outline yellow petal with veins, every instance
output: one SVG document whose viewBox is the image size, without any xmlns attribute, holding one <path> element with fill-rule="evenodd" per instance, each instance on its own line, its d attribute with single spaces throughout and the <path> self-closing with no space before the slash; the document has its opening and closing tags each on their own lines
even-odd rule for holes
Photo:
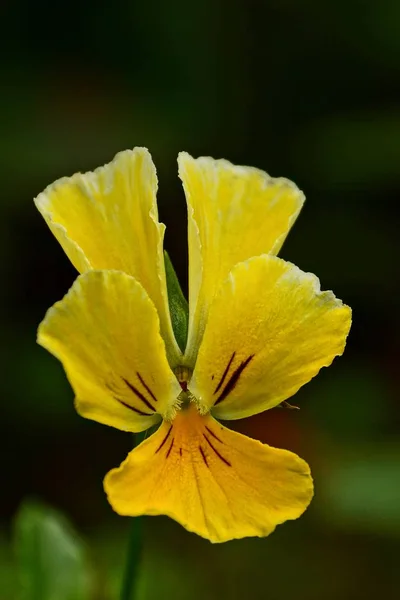
<svg viewBox="0 0 400 600">
<path fill-rule="evenodd" d="M 159 321 L 156 309 L 143 288 L 133 277 L 117 271 L 90 271 L 78 277 L 66 296 L 49 310 L 38 331 L 38 342 L 61 361 L 76 395 L 76 409 L 83 416 L 123 430 L 136 432 L 144 430 L 160 420 L 160 416 L 173 416 L 181 389 L 167 362 L 164 343 L 159 332 Z"/>
<path fill-rule="evenodd" d="M 60 179 L 51 185 L 35 199 L 35 203 L 53 233 L 74 265 L 81 273 L 91 269 L 110 269 L 121 270 L 134 277 L 144 288 L 154 303 L 159 314 L 162 334 L 166 342 L 168 354 L 172 364 L 178 364 L 181 354 L 173 335 L 168 306 L 163 253 L 163 241 L 165 226 L 159 223 L 156 199 L 157 185 L 156 171 L 149 152 L 143 148 L 136 148 L 132 151 L 120 152 L 110 163 L 91 172 Z"/>
<path fill-rule="evenodd" d="M 299 388 L 315 376 L 322 367 L 330 365 L 335 356 L 342 354 L 351 323 L 351 310 L 329 291 L 321 292 L 318 279 L 312 274 L 303 272 L 292 264 L 273 256 L 265 255 L 253 258 L 237 265 L 221 288 L 211 307 L 205 333 L 189 388 L 196 398 L 201 411 L 205 412 L 212 408 L 213 415 L 222 419 L 235 419 L 247 417 L 273 407 L 297 392 Z"/>
<path fill-rule="evenodd" d="M 273 178 L 264 172 L 254 168 L 237 166 L 225 160 L 216 160 L 206 157 L 194 159 L 186 153 L 180 153 L 178 160 L 180 177 L 183 183 L 188 207 L 189 277 L 189 303 L 190 313 L 188 342 L 185 354 L 185 364 L 193 367 L 207 320 L 209 307 L 219 287 L 236 264 L 251 257 L 266 253 L 278 253 L 304 202 L 304 195 L 292 182 L 283 178 Z"/>
<path fill-rule="evenodd" d="M 298 518 L 308 506 L 313 494 L 313 486 L 308 465 L 294 453 L 273 448 L 228 429 L 218 423 L 210 416 L 200 416 L 195 406 L 191 405 L 187 409 L 181 410 L 171 423 L 163 423 L 156 433 L 131 452 L 120 467 L 109 472 L 104 483 L 109 502 L 117 513 L 131 516 L 165 514 L 177 521 L 187 529 L 213 542 L 221 542 L 249 536 L 268 536 L 280 522 Z"/>
</svg>

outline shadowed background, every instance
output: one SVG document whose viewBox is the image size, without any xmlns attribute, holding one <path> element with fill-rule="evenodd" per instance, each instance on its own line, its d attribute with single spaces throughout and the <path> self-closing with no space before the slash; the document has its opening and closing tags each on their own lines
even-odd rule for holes
<svg viewBox="0 0 400 600">
<path fill-rule="evenodd" d="M 57 178 L 107 163 L 117 151 L 139 145 L 149 147 L 158 170 L 160 217 L 167 225 L 166 245 L 185 289 L 187 285 L 186 208 L 175 161 L 178 151 L 221 157 L 293 179 L 304 191 L 308 200 L 280 255 L 320 277 L 323 289 L 331 289 L 353 308 L 354 322 L 345 354 L 293 398 L 302 411 L 275 410 L 234 425 L 237 429 L 270 444 L 295 450 L 310 463 L 316 482 L 316 497 L 303 519 L 281 526 L 271 537 L 212 546 L 164 518 L 143 518 L 144 544 L 139 583 L 139 598 L 218 599 L 321 600 L 396 599 L 399 587 L 400 494 L 398 266 L 394 259 L 399 250 L 400 136 L 400 4 L 390 0 L 372 1 L 210 0 L 192 4 L 177 0 L 158 4 L 115 1 L 111 4 L 73 1 L 62 5 L 18 0 L 2 4 L 1 66 L 2 70 L 0 158 L 1 162 L 0 237 L 2 364 L 1 389 L 0 600 L 14 599 L 16 586 L 10 523 L 22 499 L 34 495 L 65 512 L 86 540 L 96 579 L 96 600 L 116 599 L 124 560 L 129 522 L 112 513 L 101 488 L 104 474 L 123 460 L 132 443 L 130 435 L 82 419 L 73 410 L 73 395 L 59 363 L 35 343 L 36 328 L 47 308 L 66 292 L 77 275 L 34 207 L 31 199 Z"/>
</svg>

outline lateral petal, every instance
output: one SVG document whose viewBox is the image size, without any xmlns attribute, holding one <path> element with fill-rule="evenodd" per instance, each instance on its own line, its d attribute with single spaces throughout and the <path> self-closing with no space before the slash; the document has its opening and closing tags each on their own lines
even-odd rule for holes
<svg viewBox="0 0 400 600">
<path fill-rule="evenodd" d="M 304 195 L 292 182 L 283 178 L 273 178 L 259 169 L 233 165 L 227 161 L 203 157 L 194 159 L 186 153 L 181 153 L 178 158 L 179 174 L 184 186 L 188 209 L 189 275 L 189 300 L 190 316 L 188 342 L 185 357 L 186 364 L 193 366 L 207 320 L 209 307 L 219 286 L 226 278 L 234 265 L 251 257 L 267 253 L 278 253 L 304 202 Z"/>
<path fill-rule="evenodd" d="M 104 482 L 109 501 L 117 513 L 131 516 L 164 514 L 174 519 L 187 529 L 213 542 L 221 542 L 249 536 L 263 537 L 269 535 L 278 524 L 290 519 L 296 519 L 304 512 L 312 498 L 313 486 L 308 465 L 294 453 L 273 448 L 223 427 L 208 415 L 202 417 L 192 404 L 188 409 L 180 411 L 172 423 L 163 423 L 156 433 L 131 452 L 120 467 L 109 472 Z"/>
<path fill-rule="evenodd" d="M 82 273 L 90 269 L 110 269 L 121 270 L 136 278 L 146 291 L 157 308 L 160 318 L 162 334 L 167 344 L 167 350 L 172 363 L 179 362 L 180 352 L 174 337 L 169 314 L 163 254 L 163 241 L 165 226 L 159 222 L 156 199 L 157 185 L 156 170 L 149 153 L 144 147 L 118 153 L 112 162 L 91 172 L 83 174 L 78 173 L 68 178 L 62 178 L 51 185 L 35 199 L 35 203 L 51 230 L 78 271 Z"/>
<path fill-rule="evenodd" d="M 322 367 L 330 365 L 335 356 L 342 354 L 351 323 L 351 310 L 329 291 L 321 292 L 318 279 L 312 274 L 303 272 L 292 264 L 270 255 L 262 255 L 237 265 L 221 288 L 211 307 L 206 329 L 189 389 L 196 398 L 201 411 L 205 412 L 212 408 L 213 415 L 222 419 L 237 419 L 256 414 L 277 405 L 297 392 L 299 388 L 312 379 Z"/>
<path fill-rule="evenodd" d="M 116 271 L 89 271 L 77 278 L 67 295 L 48 311 L 38 330 L 38 342 L 61 361 L 75 393 L 77 411 L 83 416 L 123 430 L 136 432 L 144 430 L 160 420 L 160 414 L 165 418 L 173 417 L 181 389 L 167 362 L 164 343 L 159 332 L 159 321 L 156 309 L 142 286 L 132 276 Z"/>
</svg>

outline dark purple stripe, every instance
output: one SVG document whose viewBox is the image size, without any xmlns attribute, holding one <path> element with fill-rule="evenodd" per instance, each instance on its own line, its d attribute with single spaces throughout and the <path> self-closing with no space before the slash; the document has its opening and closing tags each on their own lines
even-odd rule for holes
<svg viewBox="0 0 400 600">
<path fill-rule="evenodd" d="M 171 442 L 170 446 L 166 455 L 166 458 L 168 458 L 173 446 L 174 442 L 174 437 Z"/>
<path fill-rule="evenodd" d="M 204 462 L 207 467 L 209 467 L 207 460 L 207 459 L 203 450 L 201 446 L 199 444 L 199 449 Z"/>
<path fill-rule="evenodd" d="M 127 408 L 138 414 L 142 416 L 152 416 L 152 413 L 148 413 L 141 411 L 130 405 L 126 403 L 118 398 L 114 396 L 114 399 Z"/>
<path fill-rule="evenodd" d="M 171 425 L 164 439 L 158 448 L 155 453 L 158 453 L 164 445 L 166 442 L 170 434 L 172 429 L 172 425 Z"/>
<path fill-rule="evenodd" d="M 221 379 L 216 388 L 214 391 L 214 394 L 216 394 L 219 390 L 223 384 L 228 373 L 231 365 L 234 359 L 236 352 L 233 352 L 233 353 L 225 369 Z"/>
<path fill-rule="evenodd" d="M 132 384 L 127 380 L 124 378 L 122 378 L 125 383 L 136 396 L 149 408 L 155 412 L 155 409 L 151 404 L 139 390 Z"/>
<path fill-rule="evenodd" d="M 156 403 L 157 401 L 157 399 L 152 391 L 149 387 L 145 382 L 139 372 L 137 372 L 137 375 L 140 381 L 143 386 L 147 391 L 153 399 Z"/>
<path fill-rule="evenodd" d="M 203 436 L 215 453 L 227 466 L 231 466 L 231 463 L 222 456 L 218 451 L 204 433 Z"/>
<path fill-rule="evenodd" d="M 218 441 L 223 444 L 222 440 L 220 440 L 217 436 L 209 427 L 205 426 L 206 429 L 210 434 L 211 435 Z"/>
<path fill-rule="evenodd" d="M 254 355 L 250 355 L 246 360 L 241 363 L 237 369 L 233 372 L 231 376 L 220 395 L 214 404 L 216 405 L 225 399 L 228 395 L 236 386 L 241 375 L 244 370 L 248 365 L 252 359 L 253 359 Z"/>
</svg>

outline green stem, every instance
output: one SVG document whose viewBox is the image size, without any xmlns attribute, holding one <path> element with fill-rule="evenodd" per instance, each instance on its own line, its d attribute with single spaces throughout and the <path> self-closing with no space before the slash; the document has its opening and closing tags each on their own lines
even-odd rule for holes
<svg viewBox="0 0 400 600">
<path fill-rule="evenodd" d="M 141 551 L 141 519 L 136 517 L 131 519 L 130 530 L 125 570 L 120 599 L 123 600 L 133 600 L 133 592 L 136 581 Z"/>
<path fill-rule="evenodd" d="M 138 516 L 131 519 L 126 560 L 125 571 L 122 584 L 120 600 L 133 600 L 133 593 L 136 581 L 142 546 L 141 525 L 141 520 Z M 133 445 L 134 448 L 140 444 L 147 437 L 147 432 L 142 432 L 133 435 L 134 442 Z"/>
</svg>

